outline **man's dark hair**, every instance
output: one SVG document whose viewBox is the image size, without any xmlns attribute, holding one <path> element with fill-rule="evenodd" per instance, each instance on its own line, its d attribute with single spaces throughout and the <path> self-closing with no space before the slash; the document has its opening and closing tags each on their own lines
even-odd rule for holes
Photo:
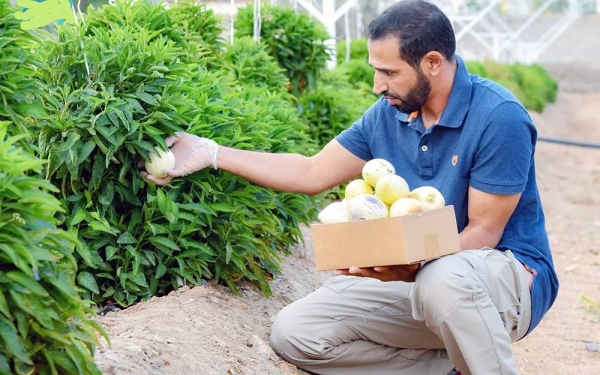
<svg viewBox="0 0 600 375">
<path fill-rule="evenodd" d="M 436 51 L 440 53 L 448 60 L 453 60 L 456 46 L 455 35 L 450 21 L 446 15 L 435 5 L 422 0 L 401 0 L 387 9 L 378 17 L 370 23 L 368 29 L 369 39 L 375 40 L 393 36 L 400 40 L 400 57 L 407 63 L 416 68 L 425 54 L 431 51 Z"/>
</svg>

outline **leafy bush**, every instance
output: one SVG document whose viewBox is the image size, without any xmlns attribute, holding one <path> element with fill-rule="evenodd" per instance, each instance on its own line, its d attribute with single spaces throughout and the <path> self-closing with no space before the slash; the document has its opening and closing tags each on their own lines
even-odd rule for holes
<svg viewBox="0 0 600 375">
<path fill-rule="evenodd" d="M 299 13 L 289 6 L 275 6 L 261 5 L 261 22 L 260 41 L 266 45 L 270 55 L 274 57 L 280 65 L 286 72 L 291 84 L 291 92 L 297 96 L 306 89 L 316 87 L 318 74 L 325 69 L 329 58 L 326 47 L 324 43 L 329 37 L 323 25 L 305 13 Z M 235 21 L 236 33 L 237 37 L 253 36 L 254 26 L 254 12 L 252 4 L 239 8 Z"/>
<path fill-rule="evenodd" d="M 279 270 L 279 253 L 300 240 L 299 223 L 308 223 L 312 214 L 311 199 L 305 196 L 279 193 L 257 186 L 230 174 L 206 170 L 172 182 L 170 186 L 161 188 L 140 179 L 137 163 L 158 145 L 165 147 L 164 137 L 180 129 L 211 138 L 224 145 L 275 152 L 309 152 L 313 148 L 304 132 L 306 128 L 287 99 L 263 88 L 240 86 L 233 76 L 223 70 L 206 68 L 212 57 L 193 62 L 188 50 L 169 37 L 171 29 L 160 29 L 168 33 L 144 29 L 142 21 L 128 25 L 116 23 L 88 22 L 86 27 L 79 29 L 66 25 L 58 29 L 58 41 L 49 41 L 44 53 L 54 68 L 41 74 L 48 88 L 45 103 L 49 114 L 38 129 L 40 155 L 51 160 L 46 169 L 46 177 L 61 189 L 61 198 L 67 208 L 64 224 L 78 234 L 82 244 L 76 248 L 82 264 L 76 281 L 87 290 L 86 297 L 98 302 L 111 300 L 126 306 L 151 296 L 163 294 L 186 283 L 197 284 L 203 279 L 213 278 L 226 283 L 236 292 L 235 282 L 244 279 L 255 281 L 266 294 L 270 293 L 267 278 Z M 152 7 L 140 1 L 119 7 L 122 19 L 130 19 L 129 12 L 142 19 L 140 8 L 162 21 Z M 95 78 L 89 82 L 83 63 L 81 38 Z M 100 19 L 91 11 L 91 19 Z"/>
<path fill-rule="evenodd" d="M 29 136 L 27 132 L 27 125 L 35 122 L 44 115 L 43 109 L 36 100 L 39 92 L 44 89 L 35 78 L 35 70 L 47 68 L 44 62 L 31 53 L 38 40 L 33 34 L 20 28 L 20 22 L 14 16 L 14 8 L 10 7 L 8 0 L 0 0 L 0 120 L 10 120 L 13 124 L 8 130 L 10 134 L 26 134 L 28 138 L 23 138 L 20 142 L 21 146 L 28 147 Z"/>
<path fill-rule="evenodd" d="M 7 136 L 9 122 L 0 122 L 0 267 L 2 271 L 0 275 L 0 374 L 100 374 L 93 360 L 93 347 L 97 345 L 96 332 L 107 335 L 98 324 L 86 316 L 86 311 L 73 282 L 76 265 L 72 252 L 77 240 L 74 234 L 57 229 L 54 213 L 63 211 L 59 201 L 49 193 L 58 191 L 55 187 L 45 180 L 27 175 L 35 174 L 43 163 L 17 146 L 18 139 L 23 136 Z"/>
<path fill-rule="evenodd" d="M 215 14 L 213 10 L 207 9 L 205 5 L 192 0 L 180 2 L 176 6 L 166 7 L 164 2 L 153 3 L 148 1 L 124 0 L 117 0 L 114 6 L 103 6 L 97 9 L 89 9 L 86 19 L 89 31 L 114 26 L 127 27 L 131 26 L 154 32 L 149 34 L 147 38 L 150 41 L 159 36 L 174 43 L 174 45 L 186 51 L 185 57 L 191 62 L 201 61 L 207 66 L 218 64 L 220 53 L 224 46 L 221 36 L 223 30 L 220 17 Z"/>
<path fill-rule="evenodd" d="M 277 92 L 284 92 L 288 90 L 289 81 L 284 71 L 272 57 L 268 53 L 264 45 L 256 42 L 251 37 L 244 37 L 236 39 L 234 44 L 228 47 L 222 56 L 222 67 L 231 72 L 236 79 L 242 84 L 247 86 L 266 87 Z"/>
<path fill-rule="evenodd" d="M 470 74 L 476 75 L 482 77 L 489 77 L 489 75 L 486 69 L 484 62 L 477 60 L 473 60 L 469 61 L 465 61 L 465 64 L 467 69 Z"/>
<path fill-rule="evenodd" d="M 354 60 L 358 60 L 364 62 L 368 62 L 368 57 L 367 38 L 357 38 L 350 41 L 350 61 Z M 346 62 L 346 56 L 347 44 L 345 40 L 341 42 L 337 43 L 336 47 L 337 55 L 337 62 L 341 64 Z"/>
<path fill-rule="evenodd" d="M 347 81 L 360 90 L 366 93 L 372 92 L 372 89 L 374 85 L 374 70 L 368 63 L 368 62 L 361 59 L 356 59 L 339 65 L 335 68 L 341 70 L 345 74 Z"/>
<path fill-rule="evenodd" d="M 557 82 L 552 79 L 547 72 L 540 65 L 533 65 L 527 66 L 519 64 L 513 64 L 511 67 L 511 72 L 514 80 L 518 83 L 522 90 L 524 95 L 524 99 L 527 107 L 542 112 L 545 107 L 546 103 L 550 103 L 555 102 L 558 88 Z"/>
<path fill-rule="evenodd" d="M 365 96 L 348 82 L 347 77 L 335 71 L 324 73 L 323 78 L 319 83 L 317 89 L 305 91 L 299 98 L 300 111 L 302 118 L 308 122 L 310 128 L 309 133 L 311 138 L 316 140 L 322 148 L 337 135 L 358 120 L 362 114 L 375 101 L 373 96 Z"/>
<path fill-rule="evenodd" d="M 482 62 L 478 61 L 470 61 L 466 63 L 469 72 L 492 80 L 504 86 L 512 92 L 522 103 L 527 108 L 541 113 L 547 103 L 551 103 L 555 101 L 558 89 L 557 82 L 551 78 L 547 71 L 540 66 L 535 64 L 528 66 L 520 64 L 503 64 L 490 60 Z"/>
</svg>

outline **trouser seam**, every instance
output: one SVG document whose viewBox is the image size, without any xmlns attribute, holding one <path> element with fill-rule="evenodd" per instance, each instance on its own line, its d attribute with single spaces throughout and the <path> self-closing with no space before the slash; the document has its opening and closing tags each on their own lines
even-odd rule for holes
<svg viewBox="0 0 600 375">
<path fill-rule="evenodd" d="M 501 374 L 505 373 L 505 370 L 503 365 L 501 361 L 500 360 L 500 356 L 497 349 L 497 345 L 494 344 L 494 340 L 490 328 L 486 319 L 483 319 L 479 305 L 474 303 L 481 318 L 486 326 L 490 340 L 494 349 L 494 352 L 496 356 L 497 362 L 500 366 Z M 471 297 L 473 298 L 473 294 Z"/>
</svg>

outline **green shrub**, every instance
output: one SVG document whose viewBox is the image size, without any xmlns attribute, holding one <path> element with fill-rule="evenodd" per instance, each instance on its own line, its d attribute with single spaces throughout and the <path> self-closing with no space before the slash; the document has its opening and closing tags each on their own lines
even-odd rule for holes
<svg viewBox="0 0 600 375">
<path fill-rule="evenodd" d="M 477 61 L 471 61 L 465 62 L 470 73 L 490 79 L 502 85 L 511 91 L 521 102 L 528 109 L 542 113 L 547 103 L 555 101 L 558 89 L 557 82 L 551 78 L 547 71 L 540 66 L 535 64 L 528 66 L 516 63 L 514 64 L 504 64 L 489 60 L 483 62 Z"/>
<path fill-rule="evenodd" d="M 350 41 L 350 61 L 354 60 L 358 60 L 364 62 L 368 62 L 368 57 L 369 57 L 366 38 L 357 38 Z M 347 44 L 345 40 L 341 42 L 337 43 L 336 47 L 337 57 L 337 62 L 341 64 L 346 62 L 346 56 Z"/>
<path fill-rule="evenodd" d="M 46 68 L 45 63 L 32 52 L 38 43 L 38 39 L 31 33 L 21 29 L 20 22 L 14 16 L 14 8 L 10 7 L 8 0 L 0 0 L 0 120 L 10 120 L 13 124 L 8 130 L 10 134 L 24 134 L 28 136 L 20 141 L 21 146 L 29 147 L 29 136 L 27 132 L 28 124 L 33 123 L 45 115 L 44 110 L 38 103 L 38 93 L 44 89 L 35 78 L 35 71 Z"/>
<path fill-rule="evenodd" d="M 141 1 L 131 0 L 116 0 L 115 5 L 105 6 L 95 9 L 89 9 L 86 18 L 89 31 L 113 26 L 142 28 L 151 32 L 147 39 L 150 41 L 159 36 L 174 43 L 178 47 L 186 51 L 185 55 L 189 62 L 195 62 L 200 61 L 207 66 L 218 64 L 220 53 L 224 46 L 221 36 L 223 30 L 220 17 L 216 15 L 213 10 L 207 9 L 205 5 L 192 0 L 180 2 L 176 6 L 166 7 L 164 2 L 152 3 L 146 0 Z"/>
<path fill-rule="evenodd" d="M 192 63 L 186 47 L 154 30 L 147 30 L 139 24 L 125 25 L 89 22 L 82 30 L 66 25 L 58 29 L 58 41 L 48 41 L 44 54 L 54 68 L 41 74 L 48 88 L 45 103 L 50 116 L 38 128 L 40 156 L 51 160 L 46 169 L 46 177 L 61 189 L 61 198 L 67 208 L 64 224 L 77 233 L 81 243 L 76 250 L 81 263 L 77 280 L 87 291 L 86 297 L 100 303 L 110 298 L 125 306 L 187 284 L 197 284 L 210 277 L 225 282 L 236 292 L 235 282 L 244 279 L 256 282 L 266 294 L 270 294 L 267 277 L 279 271 L 279 253 L 301 239 L 299 223 L 308 223 L 314 213 L 310 197 L 273 192 L 230 174 L 207 170 L 173 181 L 168 187 L 158 187 L 140 178 L 137 163 L 158 145 L 164 146 L 164 138 L 180 129 L 238 148 L 279 152 L 309 152 L 313 148 L 304 132 L 306 128 L 287 99 L 263 88 L 241 86 L 228 71 L 206 68 L 212 57 Z M 153 15 L 153 8 L 140 1 L 119 8 L 125 19 L 145 8 Z M 83 45 L 95 77 L 90 83 L 83 64 Z"/>
<path fill-rule="evenodd" d="M 472 60 L 470 61 L 465 61 L 465 64 L 467 69 L 470 74 L 476 75 L 482 77 L 489 77 L 489 75 L 483 62 L 478 60 Z"/>
<path fill-rule="evenodd" d="M 235 40 L 234 44 L 228 47 L 222 55 L 222 65 L 223 69 L 230 71 L 237 80 L 242 84 L 247 86 L 266 87 L 277 92 L 287 92 L 289 81 L 284 71 L 272 57 L 268 53 L 264 45 L 256 42 L 250 37 L 243 37 Z"/>
<path fill-rule="evenodd" d="M 324 43 L 329 37 L 323 25 L 305 13 L 299 13 L 289 6 L 275 6 L 261 5 L 261 22 L 260 41 L 266 45 L 270 55 L 274 57 L 279 64 L 286 72 L 291 84 L 291 92 L 297 96 L 306 89 L 316 87 L 318 76 L 326 67 L 329 56 L 327 52 L 327 48 Z M 254 26 L 254 13 L 252 4 L 239 9 L 235 20 L 236 36 L 240 37 L 247 36 L 253 36 Z"/>
<path fill-rule="evenodd" d="M 58 191 L 51 183 L 37 177 L 33 177 L 43 163 L 17 146 L 18 136 L 7 137 L 9 122 L 0 122 L 0 267 L 2 271 L 0 275 L 0 374 L 100 374 L 93 360 L 93 349 L 98 344 L 95 333 L 100 332 L 108 339 L 102 328 L 94 321 L 86 316 L 88 310 L 80 299 L 73 282 L 76 265 L 72 252 L 77 240 L 74 234 L 57 229 L 54 213 L 63 211 L 59 201 L 49 193 Z"/>
<path fill-rule="evenodd" d="M 558 82 L 552 78 L 548 71 L 544 69 L 540 64 L 534 64 L 529 67 L 544 81 L 547 103 L 548 102 L 553 104 L 556 100 L 558 89 Z"/>
<path fill-rule="evenodd" d="M 338 65 L 336 69 L 342 70 L 347 77 L 347 81 L 357 88 L 364 91 L 366 87 L 366 91 L 371 92 L 374 85 L 374 69 L 369 65 L 367 61 L 360 60 L 356 59 L 349 62 Z"/>
</svg>

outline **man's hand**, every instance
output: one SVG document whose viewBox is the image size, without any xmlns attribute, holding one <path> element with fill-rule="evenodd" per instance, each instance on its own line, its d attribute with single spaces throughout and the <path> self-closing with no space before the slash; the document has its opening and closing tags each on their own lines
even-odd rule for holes
<svg viewBox="0 0 600 375">
<path fill-rule="evenodd" d="M 47 0 L 40 2 L 29 0 L 17 0 L 17 5 L 27 9 L 15 12 L 15 18 L 23 21 L 21 24 L 21 28 L 25 30 L 36 28 L 46 25 L 54 21 L 63 20 L 66 22 L 75 23 L 75 19 L 71 5 L 69 0 Z"/>
<path fill-rule="evenodd" d="M 178 132 L 176 136 L 168 137 L 165 142 L 175 157 L 175 167 L 171 170 L 167 172 L 167 177 L 161 178 L 151 175 L 144 171 L 140 173 L 142 177 L 146 178 L 159 185 L 164 185 L 170 182 L 173 177 L 178 177 L 185 176 L 211 166 L 217 170 L 216 159 L 217 152 L 219 145 L 214 141 L 207 138 L 203 138 L 183 132 Z"/>
<path fill-rule="evenodd" d="M 350 267 L 349 269 L 343 269 L 335 271 L 339 275 L 344 275 L 366 277 L 376 278 L 382 281 L 397 281 L 414 282 L 417 274 L 420 268 L 420 263 L 413 263 L 415 264 L 390 266 L 384 266 L 369 268 Z"/>
</svg>

